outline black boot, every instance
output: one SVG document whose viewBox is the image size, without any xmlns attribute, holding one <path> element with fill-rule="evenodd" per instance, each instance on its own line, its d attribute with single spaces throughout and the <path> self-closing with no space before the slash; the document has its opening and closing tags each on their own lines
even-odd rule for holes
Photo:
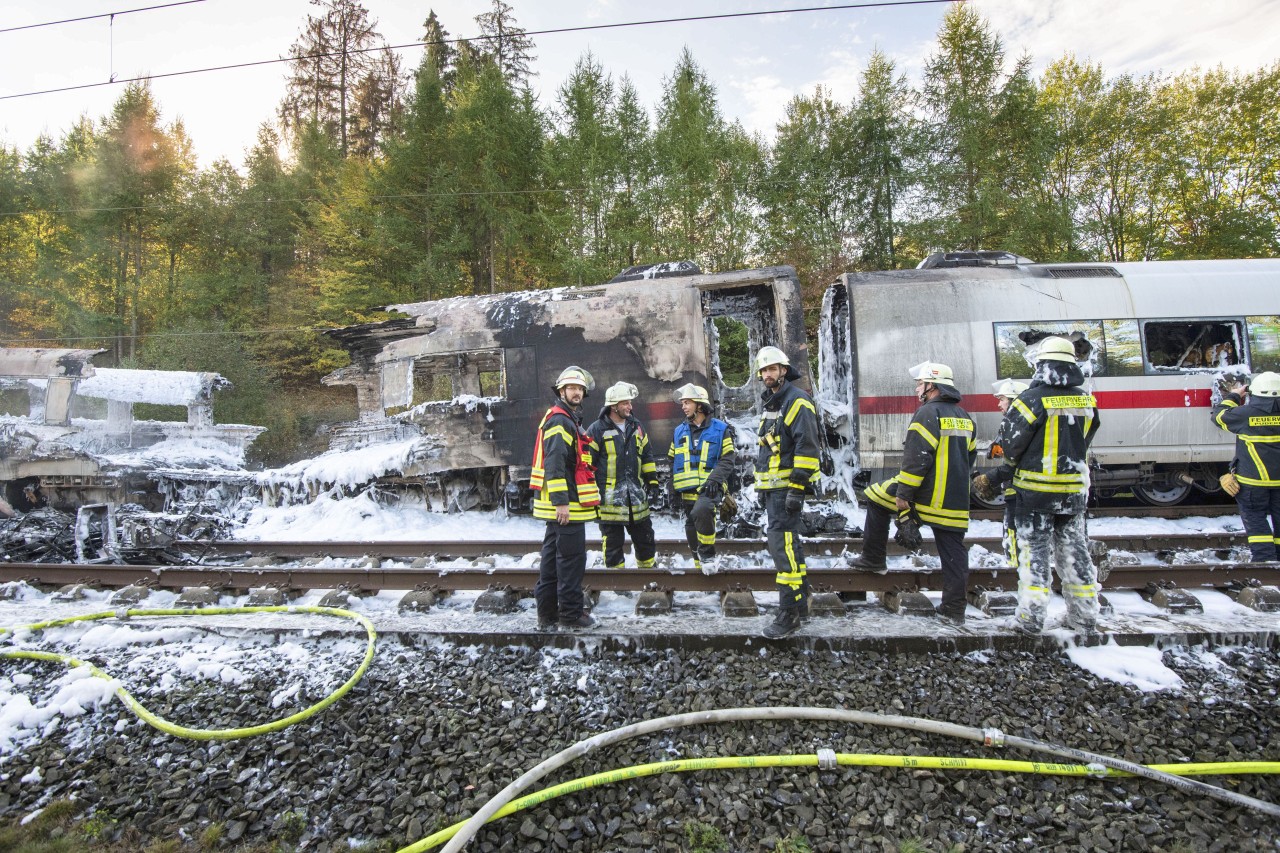
<svg viewBox="0 0 1280 853">
<path fill-rule="evenodd" d="M 796 588 L 783 584 L 778 584 L 779 594 L 779 610 L 774 622 L 764 629 L 763 636 L 769 639 L 778 639 L 789 635 L 797 630 L 801 624 L 801 602 L 802 588 Z"/>
<path fill-rule="evenodd" d="M 810 591 L 810 587 L 807 578 L 801 582 L 800 597 L 798 604 L 799 615 L 802 621 L 808 619 L 810 615 L 809 603 Z"/>
</svg>

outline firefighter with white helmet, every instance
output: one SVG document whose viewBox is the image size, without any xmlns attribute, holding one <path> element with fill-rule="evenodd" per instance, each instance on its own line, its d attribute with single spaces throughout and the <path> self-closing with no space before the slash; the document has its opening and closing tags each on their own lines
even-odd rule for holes
<svg viewBox="0 0 1280 853">
<path fill-rule="evenodd" d="M 1017 566 L 1017 539 L 1015 519 L 1016 501 L 1016 490 L 1012 487 L 1013 469 L 1009 464 L 1002 464 L 991 473 L 979 474 L 973 478 L 973 492 L 985 501 L 992 501 L 1003 492 L 1004 500 L 1004 528 L 1003 543 L 1006 559 L 1010 566 Z M 1008 378 L 991 383 L 997 406 L 1002 415 L 1007 413 L 1014 400 L 1029 387 L 1026 383 Z M 988 458 L 1003 460 L 1004 435 L 999 432 L 989 448 Z"/>
<path fill-rule="evenodd" d="M 586 611 L 582 586 L 586 564 L 585 522 L 596 519 L 600 497 L 592 465 L 594 445 L 581 424 L 581 404 L 596 384 L 588 371 L 575 365 L 563 369 L 554 383 L 556 401 L 547 411 L 538 427 L 530 484 L 535 493 L 533 515 L 547 522 L 541 553 L 539 577 L 535 590 L 539 629 L 552 630 L 559 626 L 573 629 L 591 627 L 596 623 Z"/>
<path fill-rule="evenodd" d="M 681 406 L 685 419 L 676 426 L 668 456 L 671 462 L 672 488 L 680 497 L 681 510 L 684 516 L 686 537 L 697 568 L 705 574 L 714 574 L 720 566 L 715 547 L 717 509 L 726 496 L 735 458 L 734 431 L 726 422 L 712 416 L 713 408 L 706 388 L 687 382 L 673 394 Z"/>
<path fill-rule="evenodd" d="M 1004 455 L 1013 472 L 1012 484 L 1016 494 L 1015 520 L 1020 598 L 1014 627 L 1025 633 L 1038 633 L 1043 629 L 1051 588 L 1051 562 L 1055 562 L 1067 608 L 1067 623 L 1084 635 L 1095 633 L 1099 609 L 1097 573 L 1089 553 L 1085 517 L 1090 482 L 1087 453 L 1100 424 L 1096 399 L 1083 388 L 1084 377 L 1072 342 L 1064 337 L 1049 336 L 1027 350 L 1034 363 L 1031 385 L 1013 401 L 1000 428 Z"/>
<path fill-rule="evenodd" d="M 597 419 L 586 428 L 597 449 L 594 459 L 596 479 L 601 498 L 598 515 L 606 568 L 623 568 L 625 561 L 625 536 L 631 535 L 637 568 L 650 568 L 654 566 L 656 546 L 650 511 L 650 494 L 656 492 L 658 483 L 657 470 L 647 432 L 633 413 L 633 401 L 640 395 L 637 386 L 622 380 L 606 389 L 604 403 Z"/>
<path fill-rule="evenodd" d="M 1268 371 L 1257 374 L 1248 384 L 1239 379 L 1231 383 L 1219 404 L 1213 409 L 1212 416 L 1217 426 L 1236 435 L 1236 451 L 1230 472 L 1222 477 L 1222 486 L 1236 499 L 1247 537 L 1253 562 L 1276 562 L 1280 554 L 1280 373 Z"/>
<path fill-rule="evenodd" d="M 807 615 L 809 590 L 804 553 L 799 534 L 802 511 L 806 494 L 812 493 L 820 472 L 820 436 L 816 409 L 810 396 L 793 382 L 801 376 L 783 351 L 773 346 L 764 346 L 756 353 L 754 371 L 765 387 L 762 397 L 762 417 L 757 431 L 759 447 L 755 464 L 755 487 L 766 509 L 768 549 L 776 568 L 775 580 L 779 593 L 779 610 L 774 622 L 765 628 L 764 637 L 772 639 L 787 636 L 799 628 L 802 618 Z"/>
<path fill-rule="evenodd" d="M 909 369 L 909 377 L 915 381 L 916 397 L 920 404 L 908 428 L 903 447 L 901 471 L 887 481 L 873 484 L 866 489 L 867 513 L 864 525 L 863 550 L 850 564 L 853 568 L 882 574 L 887 571 L 887 546 L 890 518 L 897 515 L 899 543 L 911 550 L 920 548 L 919 524 L 930 525 L 942 565 L 942 599 L 937 613 L 946 620 L 961 624 L 966 620 L 968 557 L 963 542 L 969 519 L 970 472 L 977 451 L 973 418 L 960 404 L 962 396 L 956 387 L 950 366 L 928 360 Z"/>
</svg>

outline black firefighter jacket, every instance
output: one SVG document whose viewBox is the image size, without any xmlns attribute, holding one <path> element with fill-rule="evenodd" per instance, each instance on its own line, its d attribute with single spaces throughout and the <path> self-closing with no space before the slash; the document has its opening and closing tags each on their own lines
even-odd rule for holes
<svg viewBox="0 0 1280 853">
<path fill-rule="evenodd" d="M 596 480 L 600 493 L 599 520 L 603 522 L 628 522 L 649 516 L 645 484 L 657 484 L 657 469 L 647 433 L 635 416 L 628 416 L 621 425 L 615 423 L 609 415 L 610 407 L 606 406 L 600 411 L 600 416 L 586 428 L 597 449 L 594 458 Z"/>
<path fill-rule="evenodd" d="M 758 431 L 759 448 L 755 465 L 755 487 L 760 491 L 789 488 L 812 491 L 814 482 L 820 475 L 820 437 L 815 405 L 809 395 L 788 380 L 777 392 L 765 391 L 762 395 L 762 415 Z"/>
<path fill-rule="evenodd" d="M 1236 434 L 1235 475 L 1240 484 L 1251 486 L 1280 488 L 1280 398 L 1251 396 L 1246 403 L 1236 394 L 1227 394 L 1212 412 L 1213 421 L 1223 429 Z"/>
<path fill-rule="evenodd" d="M 970 499 L 970 473 L 976 454 L 975 426 L 968 412 L 959 405 L 962 397 L 958 389 L 938 384 L 939 396 L 920 406 L 909 425 L 903 447 L 903 458 L 900 472 L 891 480 L 868 487 L 866 497 L 896 514 L 896 498 L 900 497 L 913 505 L 923 523 L 962 530 L 968 528 Z"/>
<path fill-rule="evenodd" d="M 1042 361 L 1037 365 L 1029 388 L 1013 402 L 1001 426 L 1006 462 L 1013 470 L 1012 480 L 1020 506 L 1036 512 L 1073 513 L 1083 512 L 1087 504 L 1089 484 L 1087 453 L 1100 425 L 1096 399 L 1081 387 L 1084 377 L 1078 365 L 1066 362 Z"/>
</svg>

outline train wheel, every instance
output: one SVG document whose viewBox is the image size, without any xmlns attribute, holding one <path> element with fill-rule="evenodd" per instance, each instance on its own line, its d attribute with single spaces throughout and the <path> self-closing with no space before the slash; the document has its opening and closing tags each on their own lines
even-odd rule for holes
<svg viewBox="0 0 1280 853">
<path fill-rule="evenodd" d="M 1139 501 L 1147 505 L 1160 507 L 1176 505 L 1184 501 L 1192 491 L 1192 486 L 1188 484 L 1176 483 L 1157 483 L 1159 484 L 1133 485 L 1132 491 Z"/>
</svg>

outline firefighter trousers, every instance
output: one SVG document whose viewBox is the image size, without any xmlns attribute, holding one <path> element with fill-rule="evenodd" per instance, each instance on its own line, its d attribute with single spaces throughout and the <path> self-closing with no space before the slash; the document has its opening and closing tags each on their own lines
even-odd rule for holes
<svg viewBox="0 0 1280 853">
<path fill-rule="evenodd" d="M 805 592 L 806 564 L 799 532 L 802 513 L 788 513 L 785 504 L 789 488 L 767 490 L 759 493 L 765 505 L 767 520 L 767 546 L 776 568 L 775 582 L 781 587 L 787 587 L 793 591 L 792 603 L 796 606 L 802 606 L 805 602 Z"/>
<path fill-rule="evenodd" d="M 630 535 L 635 555 L 637 568 L 653 568 L 656 551 L 655 535 L 651 519 L 647 516 L 643 518 L 626 522 L 599 522 L 606 568 L 623 568 L 625 564 L 625 547 L 626 535 Z"/>
<path fill-rule="evenodd" d="M 685 520 L 685 530 L 686 538 L 695 561 L 700 563 L 715 556 L 716 510 L 715 504 L 705 496 L 700 495 L 693 502 L 682 498 L 682 508 Z"/>
<path fill-rule="evenodd" d="M 1277 546 L 1280 542 L 1280 487 L 1266 487 L 1241 484 L 1240 491 L 1236 498 L 1242 521 L 1247 537 L 1253 562 L 1277 562 Z"/>
<path fill-rule="evenodd" d="M 1043 629 L 1051 590 L 1051 565 L 1056 566 L 1067 611 L 1067 621 L 1075 630 L 1090 631 L 1095 630 L 1099 609 L 1095 569 L 1089 553 L 1084 513 L 1056 513 L 1031 510 L 1021 501 L 1015 512 L 1018 551 L 1019 601 L 1017 619 L 1024 628 L 1038 632 Z"/>
<path fill-rule="evenodd" d="M 584 609 L 583 582 L 587 560 L 584 522 L 573 522 L 562 525 L 554 521 L 548 521 L 542 545 L 539 577 L 534 591 L 539 621 L 572 621 L 582 617 Z"/>
</svg>

